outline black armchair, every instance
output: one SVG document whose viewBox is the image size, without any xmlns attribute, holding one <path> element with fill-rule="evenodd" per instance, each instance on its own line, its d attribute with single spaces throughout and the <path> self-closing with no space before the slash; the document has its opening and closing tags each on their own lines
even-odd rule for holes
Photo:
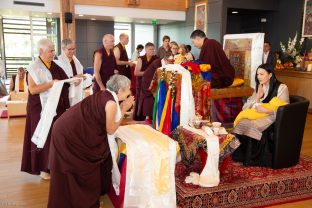
<svg viewBox="0 0 312 208">
<path fill-rule="evenodd" d="M 235 135 L 240 140 L 241 144 L 233 154 L 232 159 L 236 161 L 241 162 L 246 166 L 261 166 L 270 167 L 274 169 L 285 168 L 293 166 L 297 164 L 299 160 L 303 136 L 306 120 L 307 112 L 309 104 L 309 101 L 302 97 L 298 96 L 290 96 L 290 104 L 278 108 L 275 122 L 265 130 L 262 133 L 262 137 L 260 141 L 254 139 L 244 135 Z"/>
<path fill-rule="evenodd" d="M 293 166 L 297 164 L 299 160 L 302 142 L 305 127 L 306 119 L 309 103 L 309 101 L 303 97 L 297 96 L 290 96 L 290 104 L 283 106 L 278 108 L 276 118 L 274 125 L 273 141 L 272 168 L 274 169 L 285 168 Z"/>
</svg>

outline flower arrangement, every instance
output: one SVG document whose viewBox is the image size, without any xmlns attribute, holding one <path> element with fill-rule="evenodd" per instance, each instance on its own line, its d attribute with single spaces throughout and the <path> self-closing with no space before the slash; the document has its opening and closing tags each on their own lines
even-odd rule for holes
<svg viewBox="0 0 312 208">
<path fill-rule="evenodd" d="M 298 35 L 297 32 L 295 36 L 293 39 L 289 38 L 287 46 L 287 49 L 286 47 L 281 41 L 280 44 L 283 55 L 283 58 L 284 62 L 286 65 L 290 65 L 290 63 L 296 63 L 297 65 L 301 63 L 302 61 L 302 56 L 301 58 L 302 53 L 303 45 L 304 38 L 303 37 L 299 40 L 297 36 Z"/>
</svg>

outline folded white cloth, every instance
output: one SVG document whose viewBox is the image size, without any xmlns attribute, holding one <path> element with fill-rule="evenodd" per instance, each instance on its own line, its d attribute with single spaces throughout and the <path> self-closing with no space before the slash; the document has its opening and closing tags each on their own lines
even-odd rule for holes
<svg viewBox="0 0 312 208">
<path fill-rule="evenodd" d="M 53 86 L 49 91 L 47 95 L 47 99 L 44 106 L 42 106 L 43 110 L 42 109 L 40 120 L 32 137 L 31 141 L 38 146 L 36 147 L 38 148 L 43 148 L 45 144 L 46 140 L 52 124 L 53 119 L 56 115 L 56 111 L 60 96 L 64 83 L 69 83 L 73 82 L 77 80 L 77 78 L 72 78 L 70 79 L 62 80 L 55 82 L 54 82 Z"/>
</svg>

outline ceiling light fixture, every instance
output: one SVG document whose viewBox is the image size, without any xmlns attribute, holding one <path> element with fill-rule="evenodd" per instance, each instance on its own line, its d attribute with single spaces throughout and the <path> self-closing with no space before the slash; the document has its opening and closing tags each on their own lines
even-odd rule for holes
<svg viewBox="0 0 312 208">
<path fill-rule="evenodd" d="M 52 15 L 52 13 L 50 12 L 46 13 L 49 15 Z"/>
<path fill-rule="evenodd" d="M 239 12 L 237 11 L 232 11 L 232 14 L 237 14 Z"/>
<path fill-rule="evenodd" d="M 91 18 L 92 21 L 97 20 L 95 18 Z"/>
<path fill-rule="evenodd" d="M 77 15 L 81 17 L 85 15 L 82 14 Z"/>
</svg>

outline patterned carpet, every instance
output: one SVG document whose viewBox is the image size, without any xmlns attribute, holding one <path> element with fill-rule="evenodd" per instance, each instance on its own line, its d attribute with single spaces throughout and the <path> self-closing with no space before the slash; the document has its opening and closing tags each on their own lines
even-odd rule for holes
<svg viewBox="0 0 312 208">
<path fill-rule="evenodd" d="M 303 200 L 312 198 L 312 157 L 304 156 L 302 155 L 298 165 L 290 168 L 276 170 L 258 167 L 245 167 L 238 163 L 231 161 L 225 171 L 221 175 L 221 182 L 218 187 L 210 188 L 206 188 L 184 183 L 184 179 L 192 171 L 199 172 L 199 163 L 195 163 L 192 168 L 188 169 L 181 163 L 178 163 L 176 167 L 176 180 L 177 204 L 182 208 L 192 208 L 225 207 L 258 207 Z"/>
</svg>

